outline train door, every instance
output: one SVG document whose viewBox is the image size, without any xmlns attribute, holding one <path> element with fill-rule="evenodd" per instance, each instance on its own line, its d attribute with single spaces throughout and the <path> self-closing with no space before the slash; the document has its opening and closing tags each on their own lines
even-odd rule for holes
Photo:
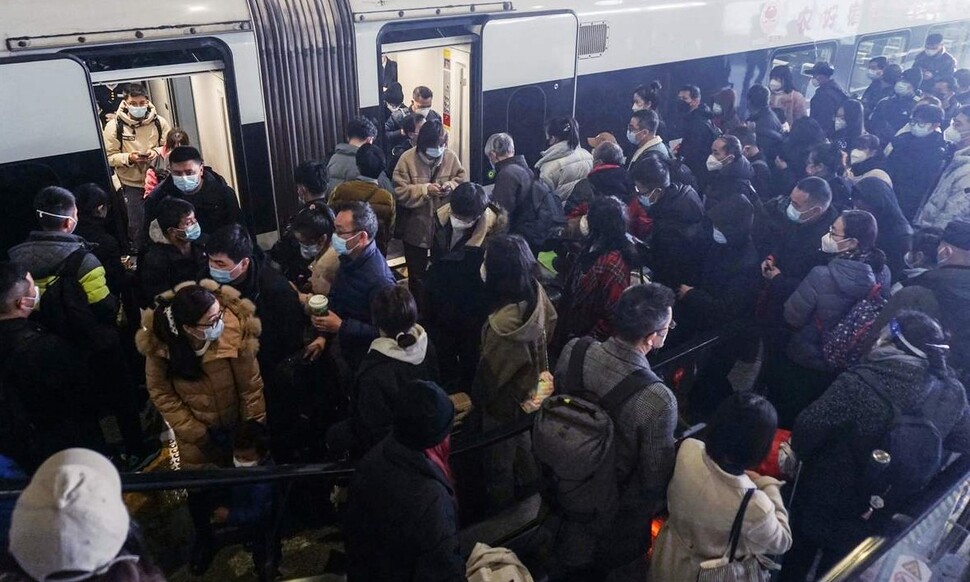
<svg viewBox="0 0 970 582">
<path fill-rule="evenodd" d="M 432 92 L 432 110 L 439 114 L 446 129 L 449 133 L 449 148 L 455 152 L 465 167 L 469 167 L 471 146 L 470 83 L 468 75 L 471 65 L 472 45 L 469 38 L 455 37 L 447 39 L 405 42 L 381 45 L 382 56 L 396 64 L 397 81 L 402 85 L 405 105 L 410 105 L 414 88 L 427 86 Z"/>
<path fill-rule="evenodd" d="M 38 55 L 0 59 L 0 110 L 3 114 L 3 138 L 0 142 L 0 190 L 3 194 L 3 226 L 0 230 L 0 247 L 5 252 L 13 245 L 23 241 L 37 225 L 32 208 L 33 198 L 41 188 L 51 185 L 72 188 L 84 183 L 93 182 L 107 189 L 110 185 L 109 172 L 102 148 L 101 133 L 88 71 L 82 61 L 67 55 Z"/>
</svg>

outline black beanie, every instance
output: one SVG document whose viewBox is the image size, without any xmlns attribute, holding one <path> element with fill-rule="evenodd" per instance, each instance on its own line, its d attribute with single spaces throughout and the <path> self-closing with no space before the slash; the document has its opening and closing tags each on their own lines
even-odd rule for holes
<svg viewBox="0 0 970 582">
<path fill-rule="evenodd" d="M 955 247 L 965 250 L 970 250 L 970 223 L 958 219 L 947 224 L 942 239 L 943 241 Z"/>
<path fill-rule="evenodd" d="M 454 417 L 454 405 L 445 392 L 435 382 L 416 380 L 408 383 L 402 388 L 394 418 L 394 434 L 396 439 L 406 447 L 417 450 L 425 450 L 441 443 L 448 435 L 451 429 Z"/>
<path fill-rule="evenodd" d="M 394 82 L 388 86 L 383 95 L 384 101 L 393 105 L 399 105 L 403 103 L 404 95 L 402 86 L 400 83 Z"/>
</svg>

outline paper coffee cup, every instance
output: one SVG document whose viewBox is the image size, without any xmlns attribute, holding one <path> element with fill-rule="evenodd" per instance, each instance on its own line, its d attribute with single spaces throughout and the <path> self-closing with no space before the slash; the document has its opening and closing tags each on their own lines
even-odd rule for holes
<svg viewBox="0 0 970 582">
<path fill-rule="evenodd" d="M 329 312 L 329 299 L 324 295 L 314 295 L 309 298 L 307 304 L 308 310 L 312 316 L 326 316 Z"/>
</svg>

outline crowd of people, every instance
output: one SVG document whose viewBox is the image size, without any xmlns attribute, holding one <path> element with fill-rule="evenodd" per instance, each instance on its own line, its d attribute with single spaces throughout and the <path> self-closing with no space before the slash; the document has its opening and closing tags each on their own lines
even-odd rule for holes
<svg viewBox="0 0 970 582">
<path fill-rule="evenodd" d="M 936 34 L 912 67 L 904 71 L 879 56 L 868 63 L 872 83 L 860 98 L 845 94 L 826 61 L 807 69 L 816 91 L 809 102 L 795 89 L 789 66 L 771 69 L 768 84 L 748 87 L 742 104 L 730 87 L 707 97 L 694 84 L 681 87 L 668 105 L 659 82 L 635 88 L 624 142 L 606 131 L 584 140 L 576 119 L 556 116 L 545 123 L 546 148 L 532 165 L 515 150 L 515 128 L 490 136 L 481 149 L 496 172 L 491 189 L 470 181 L 425 86 L 415 88 L 408 106 L 399 83 L 386 86 L 384 125 L 356 116 L 329 162 L 305 161 L 295 169 L 296 194 L 302 204 L 272 249 L 260 249 L 243 224 L 237 196 L 181 131 L 159 116 L 145 89 L 133 85 L 104 129 L 108 159 L 122 185 L 119 198 L 90 183 L 72 190 L 47 186 L 33 201 L 39 227 L 0 264 L 0 341 L 3 357 L 2 443 L 5 465 L 34 476 L 14 508 L 9 537 L 11 575 L 42 581 L 67 572 L 91 580 L 161 580 L 121 502 L 117 470 L 139 469 L 154 444 L 141 428 L 146 411 L 157 411 L 175 437 L 183 467 L 193 469 L 339 460 L 355 464 L 344 528 L 350 580 L 465 580 L 458 540 L 457 482 L 449 460 L 454 427 L 487 431 L 534 416 L 535 428 L 487 446 L 482 457 L 485 505 L 495 513 L 540 492 L 551 516 L 542 526 L 551 580 L 689 580 L 727 555 L 781 562 L 781 579 L 803 581 L 813 571 L 821 574 L 882 524 L 889 511 L 872 505 L 873 495 L 899 510 L 941 469 L 946 454 L 970 452 L 970 410 L 963 384 L 970 379 L 970 176 L 970 70 L 956 68 Z M 269 512 L 268 490 L 191 491 L 188 504 L 196 531 L 191 570 L 204 574 L 215 552 L 212 529 L 227 523 L 261 527 Z M 654 352 L 713 332 L 723 336 L 690 393 L 681 393 L 650 369 Z M 913 467 L 915 455 L 890 438 L 901 414 L 925 418 L 937 434 L 937 462 Z M 608 435 L 597 450 L 541 437 L 557 423 L 586 422 L 570 414 L 580 405 Z M 758 473 L 780 431 L 787 431 L 787 465 L 801 464 L 798 492 L 791 496 L 792 472 Z M 279 549 L 266 544 L 253 556 L 261 576 L 272 577 L 279 564 Z M 871 477 L 871 453 L 892 441 L 893 470 Z M 741 390 L 727 378 L 732 368 L 760 363 L 759 377 Z M 108 444 L 100 420 L 115 417 L 123 442 Z M 703 434 L 678 442 L 679 425 L 707 421 Z M 406 270 L 391 270 L 386 254 L 401 242 Z M 651 519 L 666 516 L 658 537 L 650 540 Z M 91 520 L 84 505 L 98 504 L 101 519 Z M 593 488 L 578 496 L 566 482 Z"/>
</svg>

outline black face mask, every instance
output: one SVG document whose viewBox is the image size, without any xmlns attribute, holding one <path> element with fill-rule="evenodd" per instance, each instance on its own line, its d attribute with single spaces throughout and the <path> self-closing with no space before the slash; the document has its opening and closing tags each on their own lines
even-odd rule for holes
<svg viewBox="0 0 970 582">
<path fill-rule="evenodd" d="M 682 114 L 686 114 L 690 112 L 690 104 L 686 102 L 678 100 L 676 107 L 678 112 Z"/>
</svg>

